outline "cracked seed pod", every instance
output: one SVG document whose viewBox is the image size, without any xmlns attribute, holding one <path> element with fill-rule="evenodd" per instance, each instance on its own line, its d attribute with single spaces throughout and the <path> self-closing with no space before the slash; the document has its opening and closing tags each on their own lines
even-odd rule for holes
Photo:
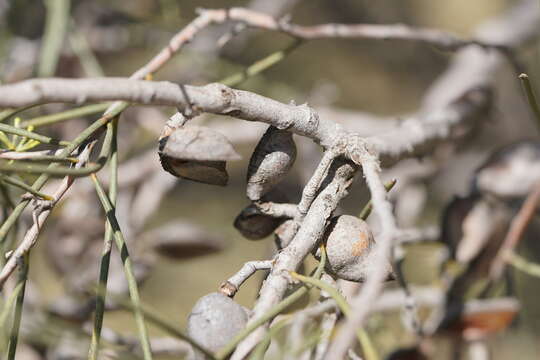
<svg viewBox="0 0 540 360">
<path fill-rule="evenodd" d="M 199 344 L 209 351 L 214 352 L 220 349 L 224 346 L 240 331 L 247 325 L 248 315 L 245 309 L 230 298 L 220 293 L 214 292 L 200 298 L 192 309 L 188 319 L 188 335 Z M 203 354 L 197 352 L 197 358 L 202 359 L 204 358 Z"/>
<path fill-rule="evenodd" d="M 536 141 L 522 141 L 506 146 L 493 153 L 479 169 L 477 169 L 472 189 L 479 192 L 483 195 L 489 195 L 504 201 L 512 205 L 519 207 L 521 203 L 530 192 L 540 179 L 540 142 Z"/>
<path fill-rule="evenodd" d="M 228 183 L 228 174 L 226 170 L 226 161 L 233 160 L 239 160 L 241 157 L 236 152 L 231 144 L 225 136 L 213 130 L 203 127 L 189 125 L 174 129 L 171 133 L 161 137 L 159 141 L 159 154 L 162 167 L 168 172 L 175 176 L 203 183 L 224 186 Z"/>
<path fill-rule="evenodd" d="M 327 258 L 326 271 L 331 274 L 341 279 L 358 282 L 365 281 L 369 270 L 377 264 L 373 264 L 373 253 L 375 242 L 370 229 L 366 222 L 354 216 L 346 215 L 343 215 L 332 218 L 324 237 L 326 245 Z M 389 280 L 393 277 L 392 270 L 389 261 L 386 266 Z"/>
<path fill-rule="evenodd" d="M 247 177 L 247 187 L 246 192 L 249 199 L 253 201 L 259 200 L 281 181 L 291 168 L 296 158 L 296 146 L 293 140 L 292 133 L 288 131 L 279 129 L 271 125 L 262 137 L 255 149 L 249 163 Z"/>
<path fill-rule="evenodd" d="M 284 222 L 284 218 L 277 218 L 262 214 L 253 203 L 242 210 L 236 218 L 234 222 L 234 227 L 246 238 L 250 240 L 258 240 L 263 239 L 272 234 L 272 233 L 280 224 Z M 285 195 L 276 189 L 275 189 L 264 197 L 261 201 L 270 201 L 278 203 L 284 203 L 288 201 Z"/>
</svg>

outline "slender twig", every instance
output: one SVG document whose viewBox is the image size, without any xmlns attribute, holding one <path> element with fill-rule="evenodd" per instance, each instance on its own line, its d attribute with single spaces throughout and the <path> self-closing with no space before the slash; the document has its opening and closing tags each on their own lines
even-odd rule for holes
<svg viewBox="0 0 540 360">
<path fill-rule="evenodd" d="M 24 182 L 15 178 L 2 174 L 0 174 L 0 182 L 4 182 L 5 183 L 19 188 L 26 191 L 36 197 L 46 200 L 52 200 L 54 199 L 50 196 L 34 190 L 31 186 L 28 185 Z"/>
<path fill-rule="evenodd" d="M 540 277 L 540 265 L 532 262 L 513 252 L 507 254 L 506 260 L 508 263 L 517 269 L 531 276 Z"/>
<path fill-rule="evenodd" d="M 149 339 L 143 313 L 140 308 L 141 307 L 138 286 L 133 270 L 132 263 L 124 238 L 114 212 L 115 211 L 111 201 L 101 186 L 96 176 L 92 174 L 91 178 L 93 182 L 100 201 L 106 213 L 107 221 L 111 227 L 117 248 L 120 252 L 128 285 L 130 295 L 133 305 L 133 310 L 139 333 L 144 360 L 151 360 L 152 356 Z"/>
<path fill-rule="evenodd" d="M 49 144 L 65 146 L 70 145 L 70 142 L 65 141 L 52 138 L 42 135 L 34 133 L 30 131 L 15 127 L 5 124 L 0 123 L 0 130 L 6 133 L 13 134 L 26 137 L 26 138 L 33 139 L 45 144 Z"/>
<path fill-rule="evenodd" d="M 377 157 L 368 152 L 363 154 L 359 154 L 361 160 L 363 172 L 372 197 L 373 206 L 374 210 L 378 217 L 381 224 L 382 230 L 377 239 L 377 246 L 374 251 L 373 262 L 374 265 L 369 274 L 361 292 L 355 297 L 351 301 L 352 314 L 347 319 L 341 330 L 336 337 L 330 346 L 327 356 L 329 358 L 344 358 L 354 338 L 355 330 L 359 328 L 363 323 L 369 312 L 370 306 L 381 289 L 386 274 L 385 265 L 391 255 L 391 251 L 395 240 L 398 236 L 398 231 L 395 219 L 392 212 L 392 206 L 387 199 L 387 193 L 379 174 L 380 169 Z"/>
<path fill-rule="evenodd" d="M 535 117 L 537 126 L 540 130 L 540 108 L 533 90 L 531 83 L 527 74 L 523 73 L 519 75 L 519 79 L 520 79 L 524 90 L 526 94 L 529 105 Z"/>
<path fill-rule="evenodd" d="M 495 281 L 501 277 L 507 263 L 506 258 L 508 254 L 512 253 L 522 237 L 529 223 L 533 217 L 540 201 L 540 184 L 539 182 L 528 195 L 526 199 L 518 213 L 511 222 L 508 232 L 495 258 L 491 264 L 489 277 L 491 281 Z"/>
<path fill-rule="evenodd" d="M 337 289 L 324 281 L 307 277 L 294 272 L 290 272 L 292 277 L 303 282 L 308 283 L 321 289 L 328 293 L 335 301 L 337 305 L 346 317 L 351 316 L 351 308 L 343 296 L 339 293 Z M 377 352 L 369 336 L 365 330 L 360 327 L 356 331 L 359 340 L 367 360 L 375 360 L 379 359 Z"/>
<path fill-rule="evenodd" d="M 27 120 L 21 122 L 22 127 L 32 126 L 37 127 L 48 125 L 68 120 L 75 118 L 91 115 L 105 111 L 110 105 L 110 103 L 105 103 L 101 104 L 96 104 L 88 105 L 81 107 L 51 114 L 37 117 Z"/>
<path fill-rule="evenodd" d="M 290 319 L 290 316 L 287 316 L 281 319 L 271 326 L 269 330 L 263 338 L 255 348 L 249 359 L 252 360 L 263 360 L 266 352 L 270 344 L 272 338 L 287 325 Z"/>
<path fill-rule="evenodd" d="M 28 274 L 29 264 L 29 259 L 28 254 L 21 259 L 22 263 L 20 267 L 20 271 L 18 281 L 18 285 L 20 285 L 21 289 L 17 296 L 17 297 L 11 331 L 7 354 L 7 360 L 14 360 L 18 341 L 19 334 L 23 308 L 26 284 Z"/>
<path fill-rule="evenodd" d="M 216 353 L 215 357 L 220 360 L 225 359 L 235 348 L 238 344 L 256 329 L 288 308 L 302 297 L 309 291 L 310 287 L 302 286 L 270 309 L 262 316 L 258 320 L 251 323 L 244 329 L 240 332 L 226 345 Z M 317 279 L 322 275 L 327 260 L 326 252 L 323 245 L 321 248 L 321 256 L 320 261 L 315 271 L 312 275 L 312 278 Z"/>
<path fill-rule="evenodd" d="M 367 204 L 364 207 L 359 214 L 359 218 L 363 220 L 367 219 L 371 213 L 373 208 L 372 202 L 370 199 Z M 384 185 L 387 192 L 388 192 L 394 187 L 397 182 L 397 179 L 394 179 Z"/>
<path fill-rule="evenodd" d="M 324 24 L 312 26 L 302 26 L 278 20 L 266 14 L 244 8 L 235 8 L 226 9 L 216 9 L 200 10 L 201 15 L 207 14 L 215 18 L 221 18 L 221 22 L 233 20 L 254 28 L 282 32 L 296 38 L 305 40 L 327 38 L 360 38 L 380 40 L 401 40 L 425 43 L 446 50 L 453 51 L 465 46 L 472 45 L 495 48 L 499 48 L 500 44 L 489 44 L 476 40 L 466 40 L 448 32 L 433 29 L 415 28 L 401 24 L 387 24 L 383 25 L 369 24 Z"/>
<path fill-rule="evenodd" d="M 189 343 L 197 350 L 204 354 L 208 359 L 213 360 L 218 358 L 215 356 L 189 336 L 185 334 L 174 325 L 167 320 L 163 319 L 163 317 L 155 312 L 155 311 L 148 306 L 141 302 L 140 305 L 140 309 L 144 315 L 146 320 L 170 335 L 183 340 Z M 113 299 L 123 307 L 129 310 L 134 310 L 134 305 L 118 298 Z"/>
<path fill-rule="evenodd" d="M 95 360 L 98 358 L 100 339 L 104 316 L 106 295 L 107 291 L 107 284 L 113 236 L 113 230 L 109 222 L 106 221 L 103 248 L 100 263 L 100 269 L 97 289 L 94 322 L 88 359 Z M 118 158 L 117 139 L 118 117 L 112 123 L 113 132 L 111 144 L 111 153 L 109 165 L 110 169 L 109 188 L 109 198 L 114 209 L 116 205 L 118 186 Z"/>
<path fill-rule="evenodd" d="M 89 44 L 83 31 L 78 29 L 73 17 L 70 22 L 70 32 L 68 36 L 69 43 L 73 51 L 76 55 L 86 75 L 90 77 L 96 77 L 103 76 L 104 74 L 103 70 L 98 60 Z"/>
<path fill-rule="evenodd" d="M 221 83 L 225 85 L 233 87 L 251 77 L 256 75 L 260 73 L 283 60 L 287 56 L 301 45 L 301 41 L 296 40 L 290 45 L 285 48 L 285 49 L 277 51 L 271 54 L 266 57 L 255 62 L 251 65 L 246 68 L 242 71 L 225 78 L 219 81 Z"/>
<path fill-rule="evenodd" d="M 70 4 L 70 0 L 47 0 L 45 3 L 47 8 L 46 17 L 45 31 L 43 39 L 38 70 L 38 76 L 43 77 L 54 75 L 61 53 L 62 48 L 67 30 L 69 18 Z"/>
<path fill-rule="evenodd" d="M 298 205 L 298 220 L 300 221 L 304 218 L 308 211 L 320 187 L 323 180 L 328 173 L 329 168 L 334 160 L 338 155 L 338 154 L 332 151 L 325 151 L 321 160 L 317 168 L 308 182 L 305 186 L 303 190 L 301 199 Z"/>
<path fill-rule="evenodd" d="M 269 260 L 263 261 L 250 261 L 245 263 L 239 271 L 220 285 L 219 291 L 225 295 L 230 297 L 234 297 L 240 286 L 248 279 L 258 270 L 268 270 L 272 268 L 273 261 Z"/>
</svg>

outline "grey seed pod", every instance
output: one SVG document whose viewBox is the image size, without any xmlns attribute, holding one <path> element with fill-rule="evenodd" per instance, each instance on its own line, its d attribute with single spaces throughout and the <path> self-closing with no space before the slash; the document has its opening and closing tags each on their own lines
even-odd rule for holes
<svg viewBox="0 0 540 360">
<path fill-rule="evenodd" d="M 164 136 L 159 139 L 159 154 L 161 163 L 164 169 L 173 175 L 178 177 L 208 184 L 225 186 L 228 181 L 228 175 L 226 169 L 226 161 L 233 160 L 239 160 L 241 157 L 234 149 L 226 137 L 212 129 L 196 126 L 189 125 L 174 129 L 169 135 L 167 131 Z"/>
<path fill-rule="evenodd" d="M 512 206 L 519 207 L 523 201 L 540 179 L 540 142 L 536 141 L 521 141 L 506 146 L 493 153 L 476 172 L 473 184 L 473 192 L 478 192 L 485 196 L 486 195 L 492 196 L 505 202 Z"/>
<path fill-rule="evenodd" d="M 292 133 L 288 131 L 279 129 L 273 126 L 270 126 L 260 140 L 253 153 L 249 163 L 247 177 L 247 187 L 246 192 L 249 199 L 253 201 L 258 200 L 272 189 L 275 185 L 281 181 L 291 168 L 296 158 L 296 146 L 293 140 Z"/>
<path fill-rule="evenodd" d="M 248 315 L 243 307 L 230 298 L 220 293 L 214 292 L 200 298 L 192 309 L 188 319 L 188 326 L 187 331 L 189 336 L 199 344 L 209 351 L 214 352 L 220 349 L 224 346 L 240 331 L 247 325 Z M 197 352 L 197 358 L 202 359 L 205 357 L 201 354 Z"/>
<path fill-rule="evenodd" d="M 195 224 L 184 222 L 173 222 L 159 227 L 148 232 L 142 235 L 143 240 L 149 244 L 157 254 L 175 260 L 189 259 L 198 256 L 202 256 L 221 251 L 225 245 L 225 239 L 215 234 L 209 232 Z"/>
<path fill-rule="evenodd" d="M 252 204 L 242 210 L 236 218 L 234 222 L 234 227 L 246 238 L 250 240 L 258 240 L 263 239 L 272 234 L 272 232 L 285 220 L 262 214 L 258 209 L 256 205 Z M 281 203 L 287 202 L 286 196 L 281 192 L 276 189 L 265 196 L 261 201 L 269 201 Z"/>
<path fill-rule="evenodd" d="M 327 272 L 341 279 L 358 282 L 362 282 L 366 280 L 369 270 L 377 264 L 373 264 L 373 251 L 375 243 L 373 236 L 369 227 L 366 222 L 354 216 L 346 215 L 341 215 L 332 219 L 325 234 L 324 239 L 326 243 L 327 260 L 326 269 Z M 387 278 L 391 279 L 393 276 L 390 262 L 386 266 L 388 274 Z"/>
</svg>

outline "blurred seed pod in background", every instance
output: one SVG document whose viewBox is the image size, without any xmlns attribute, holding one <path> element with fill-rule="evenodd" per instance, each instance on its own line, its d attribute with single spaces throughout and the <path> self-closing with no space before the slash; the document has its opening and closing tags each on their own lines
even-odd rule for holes
<svg viewBox="0 0 540 360">
<path fill-rule="evenodd" d="M 224 238 L 212 233 L 197 225 L 192 223 L 176 221 L 160 226 L 141 235 L 142 240 L 155 251 L 159 255 L 175 260 L 179 260 L 212 254 L 220 251 L 224 249 L 226 242 Z"/>
<path fill-rule="evenodd" d="M 230 298 L 218 292 L 206 295 L 199 299 L 192 309 L 188 319 L 188 326 L 187 331 L 189 336 L 199 344 L 209 351 L 214 352 L 220 349 L 224 346 L 240 331 L 246 326 L 248 318 L 248 314 L 243 307 Z M 197 359 L 203 359 L 204 355 L 197 352 Z"/>
<path fill-rule="evenodd" d="M 260 140 L 255 149 L 252 155 L 248 166 L 246 194 L 249 199 L 253 201 L 259 200 L 284 178 L 291 168 L 296 158 L 297 152 L 292 133 L 288 131 L 279 129 L 273 126 L 270 126 Z"/>
<path fill-rule="evenodd" d="M 242 210 L 236 218 L 234 222 L 234 227 L 246 238 L 250 240 L 258 240 L 263 239 L 272 234 L 275 229 L 286 220 L 282 218 L 277 218 L 263 214 L 260 212 L 255 204 L 251 204 Z M 260 202 L 267 202 L 285 203 L 288 201 L 285 195 L 279 190 L 275 189 L 264 197 Z"/>
<path fill-rule="evenodd" d="M 327 259 L 326 269 L 328 273 L 341 279 L 358 282 L 365 281 L 370 269 L 378 265 L 373 262 L 373 251 L 375 246 L 375 242 L 371 230 L 366 222 L 354 216 L 346 215 L 343 215 L 332 218 L 324 236 L 324 241 L 326 245 Z M 393 274 L 390 262 L 385 265 L 387 272 L 387 279 L 393 279 Z"/>
<path fill-rule="evenodd" d="M 209 128 L 187 125 L 174 130 L 167 136 L 161 137 L 159 141 L 159 154 L 161 163 L 163 168 L 174 176 L 203 183 L 224 186 L 228 183 L 228 174 L 226 170 L 226 161 L 238 160 L 241 159 L 240 155 L 236 152 L 231 144 L 225 136 Z"/>
<path fill-rule="evenodd" d="M 480 193 L 485 196 L 491 196 L 503 201 L 514 207 L 518 207 L 527 195 L 540 180 L 540 142 L 536 141 L 521 141 L 502 148 L 495 152 L 477 169 L 473 185 L 473 190 Z"/>
</svg>

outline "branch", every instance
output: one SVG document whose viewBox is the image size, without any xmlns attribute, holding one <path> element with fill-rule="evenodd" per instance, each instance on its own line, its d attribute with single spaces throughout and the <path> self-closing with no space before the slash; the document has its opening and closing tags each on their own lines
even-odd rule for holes
<svg viewBox="0 0 540 360">
<path fill-rule="evenodd" d="M 273 261 L 269 260 L 263 261 L 252 261 L 246 262 L 238 272 L 223 283 L 220 287 L 219 291 L 225 295 L 230 297 L 234 297 L 240 286 L 250 277 L 258 270 L 268 270 L 272 268 Z"/>
<path fill-rule="evenodd" d="M 325 188 L 321 190 L 315 199 L 293 241 L 276 256 L 272 270 L 262 287 L 259 294 L 259 298 L 253 310 L 253 315 L 250 319 L 248 325 L 257 321 L 270 309 L 281 300 L 287 289 L 289 282 L 289 270 L 295 270 L 323 235 L 326 221 L 331 215 L 341 199 L 346 195 L 346 191 L 356 170 L 353 165 L 338 158 L 332 166 L 328 176 L 331 180 Z M 243 342 L 239 344 L 231 359 L 243 359 L 260 340 L 264 334 L 265 327 L 261 327 L 249 335 Z"/>
<path fill-rule="evenodd" d="M 380 25 L 374 24 L 340 24 L 332 23 L 313 26 L 303 26 L 290 23 L 284 20 L 278 20 L 266 14 L 244 8 L 235 7 L 229 9 L 203 10 L 199 13 L 216 19 L 233 20 L 242 23 L 251 28 L 282 32 L 296 38 L 306 40 L 330 38 L 349 38 L 381 40 L 398 40 L 413 41 L 432 45 L 442 49 L 452 51 L 473 44 L 488 47 L 494 47 L 500 45 L 484 43 L 478 40 L 466 40 L 448 32 L 438 30 L 422 28 L 416 28 L 401 24 Z"/>
</svg>

